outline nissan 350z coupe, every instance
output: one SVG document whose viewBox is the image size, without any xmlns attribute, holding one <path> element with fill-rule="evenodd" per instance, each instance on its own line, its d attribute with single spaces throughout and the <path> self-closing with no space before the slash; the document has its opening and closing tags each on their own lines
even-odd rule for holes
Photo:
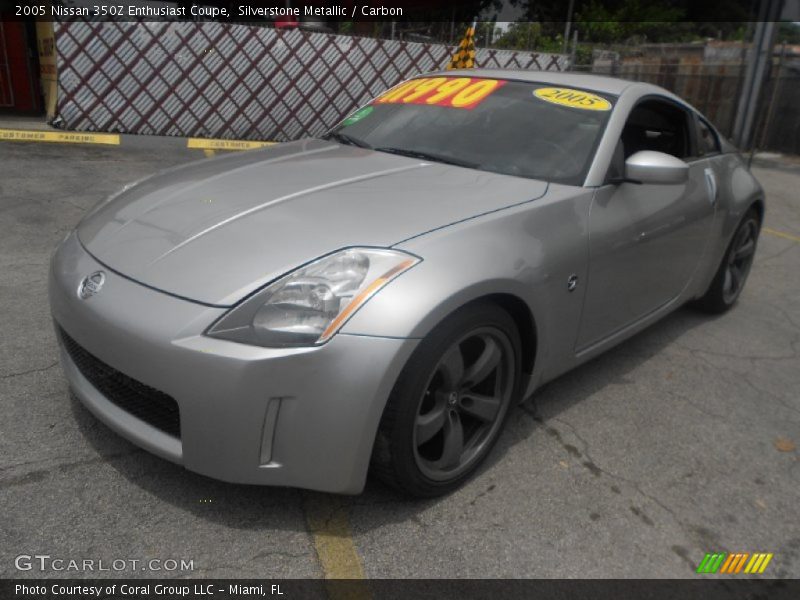
<svg viewBox="0 0 800 600">
<path fill-rule="evenodd" d="M 764 193 L 737 152 L 703 116 L 679 98 L 656 86 L 588 75 L 513 71 L 465 70 L 432 74 L 403 82 L 352 114 L 326 135 L 170 169 L 126 188 L 94 208 L 59 246 L 52 261 L 49 294 L 63 366 L 73 392 L 96 417 L 137 445 L 200 474 L 232 482 L 300 487 L 342 493 L 360 493 L 369 471 L 412 495 L 434 497 L 462 484 L 488 455 L 513 404 L 529 396 L 539 386 L 627 338 L 689 301 L 715 314 L 734 306 L 751 267 L 764 211 Z"/>
</svg>

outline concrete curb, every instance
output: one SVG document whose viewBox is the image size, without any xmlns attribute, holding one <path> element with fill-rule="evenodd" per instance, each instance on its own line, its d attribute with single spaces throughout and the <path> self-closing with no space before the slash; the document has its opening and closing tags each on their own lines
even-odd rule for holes
<svg viewBox="0 0 800 600">
<path fill-rule="evenodd" d="M 796 173 L 800 172 L 800 157 L 797 156 L 775 153 L 760 152 L 755 154 L 752 161 L 752 165 L 756 167 L 775 169 L 788 172 Z"/>
<path fill-rule="evenodd" d="M 84 145 L 100 145 L 108 148 L 115 147 L 138 151 L 165 150 L 196 155 L 196 150 L 202 150 L 208 155 L 212 155 L 216 150 L 237 151 L 253 149 L 275 144 L 277 142 L 263 141 L 199 138 L 91 132 L 68 131 L 50 128 L 42 128 L 40 124 L 24 121 L 17 123 L 5 120 L 0 125 L 16 125 L 8 128 L 0 127 L 0 142 L 43 143 L 77 144 Z"/>
<path fill-rule="evenodd" d="M 216 151 L 240 151 L 254 149 L 279 143 L 272 141 L 238 140 L 110 133 L 70 131 L 53 128 L 42 122 L 28 119 L 0 119 L 0 142 L 27 142 L 101 145 L 107 147 L 117 147 L 135 151 L 168 150 L 193 156 L 197 156 L 196 150 L 202 150 L 207 157 L 213 156 Z M 768 152 L 757 152 L 753 158 L 752 163 L 755 167 L 771 168 L 792 172 L 800 172 L 800 157 Z"/>
</svg>

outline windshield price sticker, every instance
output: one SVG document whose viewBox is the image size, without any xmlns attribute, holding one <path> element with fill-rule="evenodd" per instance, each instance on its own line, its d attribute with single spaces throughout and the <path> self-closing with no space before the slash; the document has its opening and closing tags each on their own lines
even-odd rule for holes
<svg viewBox="0 0 800 600">
<path fill-rule="evenodd" d="M 534 96 L 544 101 L 564 106 L 586 110 L 603 111 L 607 111 L 611 109 L 611 103 L 607 100 L 597 95 L 587 92 L 575 89 L 547 87 L 538 89 L 533 92 Z"/>
<path fill-rule="evenodd" d="M 431 77 L 411 80 L 393 88 L 374 100 L 374 104 L 410 104 L 427 105 L 466 109 L 471 109 L 477 106 L 491 94 L 507 82 L 502 80 L 462 77 Z"/>
</svg>

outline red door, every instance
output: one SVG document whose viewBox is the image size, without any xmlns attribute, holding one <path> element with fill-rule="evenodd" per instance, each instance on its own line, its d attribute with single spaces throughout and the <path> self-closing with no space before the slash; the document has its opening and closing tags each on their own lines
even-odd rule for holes
<svg viewBox="0 0 800 600">
<path fill-rule="evenodd" d="M 35 71 L 25 23 L 17 21 L 0 21 L 0 109 L 10 109 L 21 112 L 37 112 L 41 110 L 40 93 L 38 82 L 35 78 Z"/>
</svg>

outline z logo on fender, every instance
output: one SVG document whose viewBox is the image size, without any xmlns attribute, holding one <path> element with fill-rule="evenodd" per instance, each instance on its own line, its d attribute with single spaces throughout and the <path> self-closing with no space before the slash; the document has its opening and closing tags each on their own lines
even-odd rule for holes
<svg viewBox="0 0 800 600">
<path fill-rule="evenodd" d="M 465 109 L 471 109 L 478 105 L 493 92 L 507 82 L 502 80 L 462 77 L 430 77 L 415 79 L 404 83 L 391 89 L 374 100 L 374 104 L 387 104 L 385 103 L 431 105 Z"/>
</svg>

